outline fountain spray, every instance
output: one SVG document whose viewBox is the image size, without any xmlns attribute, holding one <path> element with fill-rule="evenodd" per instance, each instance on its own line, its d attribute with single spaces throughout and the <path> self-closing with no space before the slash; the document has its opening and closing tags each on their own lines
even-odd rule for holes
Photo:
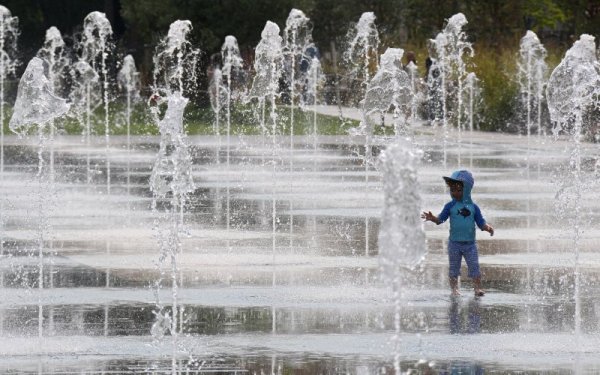
<svg viewBox="0 0 600 375">
<path fill-rule="evenodd" d="M 381 57 L 380 67 L 375 75 L 368 83 L 366 92 L 362 104 L 363 119 L 360 126 L 351 132 L 356 135 L 365 135 L 365 157 L 364 161 L 365 169 L 365 205 L 367 210 L 369 195 L 369 170 L 371 151 L 371 138 L 373 134 L 374 127 L 381 121 L 381 117 L 392 108 L 394 115 L 394 127 L 397 138 L 407 134 L 405 113 L 411 102 L 411 88 L 409 75 L 400 67 L 404 51 L 397 48 L 388 48 Z M 365 255 L 369 256 L 369 217 L 366 213 L 365 218 Z"/>
<path fill-rule="evenodd" d="M 194 48 L 188 38 L 188 36 L 192 29 L 192 23 L 188 20 L 177 20 L 170 25 L 167 36 L 158 43 L 153 59 L 154 66 L 153 75 L 153 95 L 167 96 L 173 92 L 179 91 L 183 95 L 189 94 L 193 93 L 197 85 L 197 72 L 198 60 L 201 53 L 199 49 Z"/>
<path fill-rule="evenodd" d="M 520 99 L 522 104 L 526 110 L 525 126 L 527 138 L 527 177 L 529 182 L 530 170 L 529 172 L 530 163 L 531 131 L 534 124 L 537 128 L 538 142 L 542 133 L 541 114 L 544 88 L 546 83 L 545 78 L 548 68 L 545 60 L 547 53 L 545 49 L 534 32 L 529 30 L 520 42 L 519 60 L 517 64 L 518 68 L 517 78 L 520 90 Z"/>
<path fill-rule="evenodd" d="M 282 71 L 283 55 L 282 42 L 279 26 L 268 20 L 261 34 L 261 40 L 255 50 L 255 61 L 254 66 L 256 73 L 249 95 L 250 98 L 257 98 L 262 111 L 261 122 L 261 129 L 264 135 L 270 133 L 266 125 L 265 110 L 267 101 L 269 101 L 270 109 L 269 119 L 271 123 L 272 151 L 271 157 L 272 171 L 272 249 L 273 265 L 275 261 L 276 245 L 276 226 L 277 222 L 276 201 L 276 190 L 277 186 L 276 173 L 277 123 L 278 125 L 278 117 L 276 111 L 276 99 L 279 95 L 278 84 Z M 272 283 L 275 287 L 275 274 L 273 271 L 273 278 Z"/>
<path fill-rule="evenodd" d="M 462 28 L 467 24 L 467 19 L 461 12 L 449 18 L 443 31 L 437 35 L 435 39 L 430 40 L 431 51 L 434 55 L 431 71 L 438 70 L 440 74 L 440 84 L 436 87 L 431 87 L 441 90 L 443 139 L 443 157 L 444 169 L 447 164 L 447 145 L 449 137 L 449 127 L 454 126 L 458 132 L 458 164 L 461 165 L 461 148 L 464 110 L 463 106 L 464 84 L 467 74 L 465 56 L 472 57 L 474 52 Z M 437 80 L 431 80 L 431 84 L 435 84 Z"/>
<path fill-rule="evenodd" d="M 185 92 L 192 92 L 196 86 L 196 69 L 200 50 L 193 47 L 187 36 L 192 30 L 191 22 L 186 20 L 177 20 L 171 24 L 167 36 L 158 44 L 153 58 L 154 64 L 153 76 L 154 80 L 153 91 L 150 102 L 156 104 L 152 109 L 152 114 L 161 132 L 161 145 L 151 176 L 150 185 L 154 195 L 153 204 L 153 212 L 158 211 L 157 200 L 170 197 L 168 212 L 156 220 L 155 226 L 160 246 L 160 267 L 161 277 L 156 283 L 156 296 L 157 302 L 156 321 L 152 329 L 153 336 L 162 336 L 165 329 L 170 331 L 173 346 L 172 365 L 173 373 L 176 372 L 177 335 L 183 331 L 183 306 L 178 306 L 178 288 L 182 285 L 183 275 L 178 268 L 178 259 L 183 250 L 180 237 L 185 232 L 184 221 L 184 212 L 188 194 L 195 190 L 192 174 L 192 160 L 188 150 L 187 139 L 183 124 L 184 111 L 189 101 L 184 95 Z M 170 317 L 165 311 L 159 297 L 163 274 L 162 266 L 166 258 L 170 258 L 171 266 L 172 309 Z M 167 106 L 164 116 L 160 119 L 160 108 L 165 102 Z"/>
<path fill-rule="evenodd" d="M 46 31 L 45 40 L 43 46 L 38 52 L 38 56 L 47 62 L 48 66 L 48 79 L 52 92 L 59 94 L 65 93 L 65 76 L 68 72 L 70 60 L 67 56 L 65 49 L 65 45 L 60 32 L 56 27 L 51 27 Z M 57 129 L 57 125 L 55 121 L 49 121 L 49 142 L 50 146 L 49 165 L 49 195 L 54 197 L 55 191 L 55 162 L 54 139 Z M 53 254 L 54 243 L 51 238 L 48 245 L 49 249 L 48 253 Z M 49 275 L 50 279 L 49 284 L 53 287 L 53 273 L 51 269 Z"/>
<path fill-rule="evenodd" d="M 289 203 L 290 221 L 289 233 L 290 235 L 290 249 L 293 250 L 293 233 L 294 225 L 293 202 L 293 175 L 294 169 L 293 165 L 294 151 L 294 123 L 295 105 L 296 97 L 302 90 L 301 86 L 305 81 L 304 77 L 297 77 L 297 73 L 301 72 L 299 68 L 301 60 L 307 48 L 312 45 L 312 28 L 309 22 L 309 18 L 300 10 L 292 8 L 287 19 L 283 34 L 283 51 L 284 57 L 289 63 L 286 62 L 284 66 L 288 67 L 289 71 L 290 105 L 290 175 L 290 199 Z M 300 86 L 297 91 L 297 86 Z"/>
<path fill-rule="evenodd" d="M 162 337 L 165 329 L 172 335 L 174 355 L 177 345 L 177 336 L 182 330 L 182 322 L 178 325 L 178 316 L 183 314 L 178 305 L 178 290 L 181 283 L 177 276 L 179 273 L 178 258 L 182 251 L 181 236 L 184 230 L 182 213 L 189 193 L 193 192 L 195 188 L 192 176 L 192 160 L 189 152 L 185 133 L 183 127 L 183 114 L 189 100 L 182 96 L 180 92 L 176 92 L 168 97 L 167 109 L 163 118 L 158 120 L 158 124 L 161 135 L 160 149 L 153 167 L 150 182 L 150 188 L 154 195 L 152 206 L 154 212 L 158 212 L 158 200 L 167 200 L 169 204 L 164 214 L 155 221 L 155 229 L 157 233 L 160 246 L 160 267 L 161 277 L 156 283 L 157 319 L 152 328 L 153 337 Z M 166 258 L 170 258 L 171 272 L 172 309 L 170 315 L 164 311 L 164 307 L 160 301 L 158 293 L 162 285 L 163 272 L 162 265 Z M 158 119 L 158 110 L 153 113 Z"/>
<path fill-rule="evenodd" d="M 373 12 L 364 12 L 361 16 L 354 28 L 350 29 L 348 35 L 349 45 L 343 56 L 344 60 L 351 68 L 351 75 L 362 81 L 361 87 L 363 88 L 360 94 L 364 94 L 371 77 L 371 71 L 378 68 L 378 52 L 380 40 L 378 32 L 375 23 L 376 18 Z"/>
<path fill-rule="evenodd" d="M 395 333 L 392 339 L 394 351 L 394 368 L 396 374 L 402 374 L 400 366 L 401 338 L 401 319 L 402 307 L 405 303 L 403 299 L 403 279 L 416 269 L 423 260 L 427 252 L 426 243 L 426 238 L 422 223 L 419 218 L 422 201 L 419 193 L 420 189 L 417 179 L 417 173 L 416 166 L 422 157 L 422 151 L 414 148 L 410 141 L 397 139 L 396 143 L 389 146 L 382 152 L 379 162 L 384 178 L 383 184 L 384 196 L 384 207 L 379 235 L 379 262 L 382 280 L 392 289 L 394 304 L 394 321 Z"/>
<path fill-rule="evenodd" d="M 47 207 L 48 174 L 43 155 L 46 148 L 48 127 L 51 127 L 50 123 L 67 112 L 69 107 L 65 100 L 55 96 L 50 82 L 44 73 L 44 60 L 34 57 L 29 63 L 20 81 L 13 113 L 9 123 L 10 129 L 22 137 L 37 129 L 38 141 L 38 165 L 37 176 L 39 184 L 38 202 L 39 214 L 37 240 L 39 264 L 38 288 L 40 292 L 40 300 L 43 287 L 43 265 L 45 240 L 51 230 L 46 211 Z M 40 302 L 38 316 L 38 333 L 41 338 L 43 332 L 43 319 L 42 306 Z"/>
<path fill-rule="evenodd" d="M 91 157 L 90 152 L 91 144 L 92 122 L 92 113 L 102 102 L 100 92 L 100 78 L 94 69 L 86 61 L 80 60 L 73 64 L 70 72 L 72 79 L 72 85 L 69 97 L 71 104 L 71 109 L 79 123 L 83 125 L 83 131 L 86 147 L 86 182 L 89 186 L 92 180 L 91 167 Z"/>
<path fill-rule="evenodd" d="M 582 167 L 581 143 L 586 132 L 592 124 L 588 112 L 600 105 L 599 99 L 600 89 L 600 68 L 595 51 L 595 40 L 593 36 L 583 34 L 566 53 L 560 64 L 555 68 L 550 77 L 547 86 L 546 95 L 551 118 L 555 123 L 554 136 L 564 133 L 570 138 L 568 145 L 570 158 L 567 175 L 562 179 L 560 188 L 556 196 L 557 215 L 571 223 L 574 258 L 573 263 L 574 272 L 575 332 L 578 338 L 581 331 L 580 276 L 580 238 L 585 224 L 582 219 L 582 199 L 585 191 L 593 182 L 586 181 Z"/>
</svg>

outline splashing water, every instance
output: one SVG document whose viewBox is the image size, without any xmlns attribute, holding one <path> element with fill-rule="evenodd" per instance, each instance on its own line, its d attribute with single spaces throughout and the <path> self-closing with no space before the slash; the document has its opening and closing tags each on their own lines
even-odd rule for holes
<svg viewBox="0 0 600 375">
<path fill-rule="evenodd" d="M 5 103 L 5 80 L 14 75 L 15 70 L 19 63 L 16 57 L 17 47 L 17 39 L 19 34 L 17 17 L 12 17 L 10 10 L 0 4 L 0 183 L 4 183 L 4 135 L 5 113 L 4 107 Z M 4 199 L 0 199 L 0 256 L 4 256 Z"/>
<path fill-rule="evenodd" d="M 226 170 L 227 174 L 226 189 L 226 230 L 229 231 L 231 218 L 230 195 L 230 153 L 231 141 L 230 137 L 231 133 L 231 112 L 233 88 L 232 86 L 234 74 L 243 68 L 243 61 L 241 57 L 237 41 L 234 36 L 230 35 L 226 37 L 221 49 L 221 55 L 223 64 L 222 69 L 222 74 L 225 78 L 227 83 L 226 88 L 226 120 L 227 124 L 226 135 Z"/>
<path fill-rule="evenodd" d="M 422 157 L 422 152 L 414 148 L 409 140 L 403 141 L 399 139 L 396 143 L 388 147 L 382 152 L 379 161 L 383 177 L 384 203 L 379 238 L 379 262 L 382 280 L 390 287 L 393 293 L 395 312 L 394 318 L 395 334 L 392 339 L 394 347 L 394 366 L 396 374 L 401 374 L 400 368 L 401 334 L 401 309 L 404 303 L 403 298 L 403 277 L 415 270 L 425 257 L 427 252 L 425 234 L 422 223 L 419 219 L 421 205 L 420 188 L 418 183 L 416 166 Z"/>
<path fill-rule="evenodd" d="M 173 92 L 178 91 L 183 95 L 189 94 L 193 93 L 197 85 L 197 70 L 198 60 L 201 53 L 199 49 L 194 48 L 188 38 L 188 36 L 192 29 L 192 23 L 188 20 L 177 20 L 171 24 L 167 36 L 158 43 L 153 58 L 154 67 L 153 76 L 154 85 L 153 90 L 153 94 L 166 96 Z"/>
<path fill-rule="evenodd" d="M 39 264 L 38 277 L 38 290 L 43 290 L 43 265 L 45 241 L 51 231 L 50 224 L 46 213 L 47 201 L 53 197 L 47 194 L 49 182 L 45 171 L 43 154 L 46 146 L 46 138 L 45 134 L 56 118 L 63 115 L 68 111 L 69 107 L 65 100 L 55 96 L 50 82 L 44 73 L 44 60 L 34 57 L 29 63 L 19 83 L 16 100 L 9 124 L 10 130 L 22 136 L 26 136 L 35 129 L 38 135 L 38 168 L 37 175 L 39 184 L 38 201 L 39 215 L 37 239 Z M 43 332 L 43 312 L 42 305 L 40 302 L 38 313 L 38 334 L 41 338 Z"/>
<path fill-rule="evenodd" d="M 312 45 L 312 28 L 309 22 L 309 18 L 300 10 L 296 9 L 292 9 L 288 16 L 283 34 L 283 51 L 286 62 L 284 65 L 289 71 L 290 107 L 290 176 L 293 176 L 294 166 L 293 162 L 294 154 L 294 116 L 296 96 L 302 92 L 302 86 L 296 87 L 306 81 L 302 77 L 298 77 L 301 59 L 308 47 Z M 290 238 L 290 249 L 293 250 L 293 242 L 294 236 L 293 232 L 294 226 L 293 201 L 293 178 L 290 178 L 290 198 L 289 202 L 290 222 L 289 230 Z"/>
<path fill-rule="evenodd" d="M 467 74 L 465 56 L 473 57 L 473 50 L 471 44 L 467 41 L 467 37 L 462 28 L 467 24 L 467 19 L 461 12 L 449 18 L 443 31 L 437 35 L 435 39 L 430 40 L 430 52 L 433 56 L 433 64 L 430 71 L 436 70 L 440 73 L 439 82 L 431 79 L 431 84 L 439 83 L 440 84 L 430 88 L 441 90 L 439 94 L 442 102 L 441 112 L 436 116 L 442 116 L 443 136 L 443 160 L 445 169 L 447 162 L 447 145 L 449 137 L 449 126 L 457 128 L 459 148 L 458 164 L 461 164 L 460 150 L 461 148 L 464 112 L 463 98 L 464 94 L 464 84 Z"/>
<path fill-rule="evenodd" d="M 131 109 L 132 103 L 140 100 L 140 96 L 139 92 L 140 88 L 140 78 L 136 68 L 134 58 L 130 55 L 126 55 L 123 61 L 122 66 L 117 75 L 117 81 L 120 89 L 125 92 L 126 98 L 126 129 L 127 164 L 127 196 L 130 196 L 130 158 L 129 156 L 131 152 L 131 117 L 132 111 Z"/>
<path fill-rule="evenodd" d="M 360 92 L 362 94 L 366 93 L 367 85 L 370 80 L 372 71 L 378 68 L 378 52 L 380 40 L 378 32 L 375 23 L 376 18 L 373 12 L 364 12 L 361 16 L 354 28 L 350 30 L 347 37 L 349 41 L 348 47 L 343 56 L 344 60 L 351 68 L 351 74 L 354 79 L 360 80 L 363 88 Z"/>
<path fill-rule="evenodd" d="M 282 73 L 283 55 L 282 42 L 279 26 L 268 20 L 261 34 L 261 40 L 255 50 L 255 60 L 254 67 L 256 72 L 249 96 L 258 99 L 261 112 L 261 129 L 264 135 L 269 134 L 266 124 L 265 112 L 267 101 L 270 103 L 270 116 L 271 127 L 270 134 L 272 138 L 272 152 L 271 157 L 272 171 L 272 254 L 274 263 L 276 248 L 276 223 L 277 219 L 276 208 L 276 198 L 275 194 L 277 181 L 276 176 L 277 118 L 275 99 L 279 95 L 278 88 L 278 82 Z M 273 279 L 272 284 L 275 285 L 275 274 L 273 271 Z"/>
<path fill-rule="evenodd" d="M 567 135 L 570 139 L 568 143 L 570 158 L 570 162 L 567 175 L 562 178 L 556 197 L 557 215 L 571 224 L 574 258 L 575 331 L 578 338 L 581 332 L 580 279 L 579 244 L 584 225 L 582 206 L 582 199 L 586 188 L 590 188 L 592 181 L 587 181 L 582 170 L 581 142 L 591 126 L 589 111 L 599 106 L 600 84 L 600 67 L 595 52 L 595 40 L 593 36 L 583 34 L 566 53 L 562 61 L 553 71 L 548 81 L 546 94 L 551 118 L 555 123 L 554 134 L 557 136 L 562 133 Z"/>
</svg>

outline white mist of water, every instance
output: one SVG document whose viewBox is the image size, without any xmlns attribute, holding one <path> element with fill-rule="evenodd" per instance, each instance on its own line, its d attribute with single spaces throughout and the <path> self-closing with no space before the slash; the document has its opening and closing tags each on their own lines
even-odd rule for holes
<svg viewBox="0 0 600 375">
<path fill-rule="evenodd" d="M 39 184 L 38 201 L 38 229 L 37 238 L 39 265 L 38 288 L 40 292 L 40 299 L 43 286 L 43 264 L 45 243 L 51 231 L 50 224 L 47 215 L 48 199 L 52 200 L 52 196 L 48 197 L 47 193 L 49 186 L 48 174 L 43 155 L 47 144 L 47 134 L 52 126 L 53 121 L 67 112 L 69 107 L 65 100 L 55 96 L 50 82 L 44 73 L 44 60 L 34 57 L 29 63 L 19 83 L 16 101 L 13 110 L 13 114 L 9 123 L 10 129 L 21 136 L 26 136 L 36 129 L 38 138 L 38 167 L 37 176 Z M 43 319 L 42 306 L 40 302 L 38 313 L 38 335 L 42 337 L 43 327 Z"/>
<path fill-rule="evenodd" d="M 581 145 L 592 123 L 588 112 L 600 104 L 599 100 L 600 90 L 600 66 L 595 53 L 596 49 L 594 36 L 583 34 L 566 53 L 562 61 L 553 71 L 548 81 L 546 94 L 551 118 L 555 123 L 554 135 L 565 134 L 570 138 L 569 147 L 570 163 L 564 176 L 561 175 L 560 188 L 556 196 L 557 215 L 571 226 L 573 246 L 575 317 L 575 332 L 578 338 L 581 332 L 580 273 L 580 238 L 586 223 L 582 202 L 585 192 L 593 182 L 586 178 L 585 172 L 582 168 L 582 160 Z"/>
<path fill-rule="evenodd" d="M 425 257 L 427 252 L 425 235 L 423 224 L 419 218 L 422 205 L 420 194 L 420 188 L 417 178 L 417 166 L 422 156 L 422 152 L 414 148 L 409 140 L 402 140 L 398 138 L 396 143 L 387 147 L 380 156 L 379 162 L 383 177 L 384 205 L 379 235 L 379 262 L 382 280 L 392 289 L 395 309 L 394 319 L 395 333 L 392 339 L 394 350 L 394 366 L 396 374 L 401 374 L 400 362 L 401 344 L 401 318 L 403 302 L 403 278 L 409 273 L 415 270 Z"/>
</svg>

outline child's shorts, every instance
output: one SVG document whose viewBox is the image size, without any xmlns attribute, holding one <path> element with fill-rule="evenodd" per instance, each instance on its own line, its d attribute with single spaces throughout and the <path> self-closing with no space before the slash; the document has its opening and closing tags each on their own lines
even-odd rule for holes
<svg viewBox="0 0 600 375">
<path fill-rule="evenodd" d="M 478 258 L 478 254 L 476 242 L 449 241 L 448 245 L 449 267 L 449 275 L 452 279 L 458 277 L 460 273 L 462 257 L 464 257 L 468 267 L 468 276 L 471 278 L 475 278 L 480 277 L 480 272 Z"/>
</svg>

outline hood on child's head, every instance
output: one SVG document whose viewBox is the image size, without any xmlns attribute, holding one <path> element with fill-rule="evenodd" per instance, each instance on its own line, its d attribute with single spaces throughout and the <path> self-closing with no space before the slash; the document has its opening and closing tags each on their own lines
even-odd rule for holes
<svg viewBox="0 0 600 375">
<path fill-rule="evenodd" d="M 459 170 L 453 172 L 450 177 L 443 176 L 443 178 L 447 183 L 456 182 L 461 182 L 463 186 L 463 192 L 462 203 L 472 203 L 471 196 L 471 191 L 474 185 L 474 179 L 471 173 L 467 170 Z"/>
</svg>

